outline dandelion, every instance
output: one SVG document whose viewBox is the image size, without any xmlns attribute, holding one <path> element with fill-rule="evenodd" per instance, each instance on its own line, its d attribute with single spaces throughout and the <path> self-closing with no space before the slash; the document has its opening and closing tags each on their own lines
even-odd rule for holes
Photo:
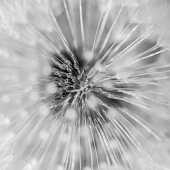
<svg viewBox="0 0 170 170">
<path fill-rule="evenodd" d="M 0 101 L 0 169 L 5 170 L 125 170 L 166 170 L 170 168 L 169 128 L 170 116 L 169 89 L 170 67 L 169 60 L 170 48 L 170 26 L 168 22 L 170 5 L 168 1 L 148 0 L 57 0 L 1 0 L 0 5 Z"/>
</svg>

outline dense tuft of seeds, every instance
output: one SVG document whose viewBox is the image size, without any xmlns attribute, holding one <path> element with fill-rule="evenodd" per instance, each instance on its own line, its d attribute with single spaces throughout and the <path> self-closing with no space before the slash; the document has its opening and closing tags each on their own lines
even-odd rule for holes
<svg viewBox="0 0 170 170">
<path fill-rule="evenodd" d="M 166 0 L 161 0 L 162 4 L 156 0 L 55 0 L 1 0 L 0 5 L 0 106 L 0 169 L 7 170 L 111 170 L 166 170 L 170 169 L 169 152 L 169 126 L 170 118 L 169 113 L 170 109 L 169 84 L 170 73 L 169 54 L 169 24 L 165 22 L 169 15 L 167 8 L 169 4 Z M 165 14 L 161 14 L 164 8 Z"/>
</svg>

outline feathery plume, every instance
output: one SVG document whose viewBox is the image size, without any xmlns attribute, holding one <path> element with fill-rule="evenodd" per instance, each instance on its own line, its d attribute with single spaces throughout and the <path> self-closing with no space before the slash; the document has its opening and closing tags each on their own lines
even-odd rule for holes
<svg viewBox="0 0 170 170">
<path fill-rule="evenodd" d="M 169 88 L 170 80 L 170 35 L 169 15 L 170 3 L 166 0 L 78 0 L 1 0 L 0 5 L 0 104 L 0 169 L 5 170 L 125 170 L 168 170 L 170 166 L 170 149 L 168 145 L 169 141 L 170 103 Z"/>
</svg>

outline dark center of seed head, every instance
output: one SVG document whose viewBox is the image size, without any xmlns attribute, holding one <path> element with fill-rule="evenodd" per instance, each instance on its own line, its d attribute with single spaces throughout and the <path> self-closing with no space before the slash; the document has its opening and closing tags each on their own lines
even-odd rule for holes
<svg viewBox="0 0 170 170">
<path fill-rule="evenodd" d="M 108 121 L 106 116 L 108 109 L 112 107 L 117 108 L 123 107 L 123 103 L 121 99 L 127 94 L 121 91 L 125 88 L 129 87 L 134 88 L 129 85 L 120 81 L 121 80 L 115 79 L 111 80 L 112 87 L 109 89 L 101 84 L 96 84 L 95 80 L 93 77 L 89 80 L 89 70 L 94 67 L 95 60 L 85 60 L 86 58 L 81 49 L 72 49 L 71 52 L 63 51 L 59 54 L 53 54 L 50 62 L 51 72 L 48 77 L 50 81 L 49 83 L 53 83 L 57 90 L 53 93 L 48 96 L 45 101 L 49 106 L 51 115 L 60 116 L 62 117 L 63 113 L 67 115 L 66 117 L 70 117 L 68 116 L 74 112 L 70 111 L 68 115 L 67 109 L 75 107 L 77 113 L 81 120 L 80 125 L 84 123 L 91 123 L 91 122 L 95 123 L 96 118 L 99 119 L 103 123 Z M 88 119 L 86 120 L 80 118 L 83 117 L 83 114 L 87 114 Z M 95 75 L 100 77 L 100 72 Z M 120 100 L 116 97 L 119 96 Z M 93 105 L 93 99 L 95 100 Z M 97 100 L 102 102 L 96 102 Z"/>
<path fill-rule="evenodd" d="M 83 57 L 83 54 L 81 49 L 71 49 L 73 50 L 69 52 L 66 51 L 62 51 L 60 55 L 56 54 L 53 54 L 53 58 L 50 63 L 52 72 L 49 76 L 50 80 L 52 80 L 58 90 L 57 91 L 56 98 L 60 99 L 64 99 L 68 97 L 69 95 L 70 99 L 70 105 L 74 97 L 82 97 L 87 93 L 91 86 L 89 85 L 88 80 L 86 74 L 86 70 L 88 66 L 88 64 Z"/>
</svg>

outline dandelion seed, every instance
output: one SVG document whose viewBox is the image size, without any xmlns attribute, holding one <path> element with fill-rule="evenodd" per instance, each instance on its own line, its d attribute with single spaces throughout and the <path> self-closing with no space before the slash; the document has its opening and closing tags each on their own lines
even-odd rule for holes
<svg viewBox="0 0 170 170">
<path fill-rule="evenodd" d="M 112 169 L 116 170 L 151 169 L 170 169 L 170 159 L 168 143 L 169 125 L 169 99 L 168 90 L 170 75 L 169 65 L 170 45 L 170 36 L 168 19 L 170 4 L 165 0 L 159 1 L 135 0 L 131 1 L 126 0 L 35 0 L 1 0 L 0 6 L 0 113 L 0 140 L 0 169 L 7 170 L 105 170 Z"/>
</svg>

